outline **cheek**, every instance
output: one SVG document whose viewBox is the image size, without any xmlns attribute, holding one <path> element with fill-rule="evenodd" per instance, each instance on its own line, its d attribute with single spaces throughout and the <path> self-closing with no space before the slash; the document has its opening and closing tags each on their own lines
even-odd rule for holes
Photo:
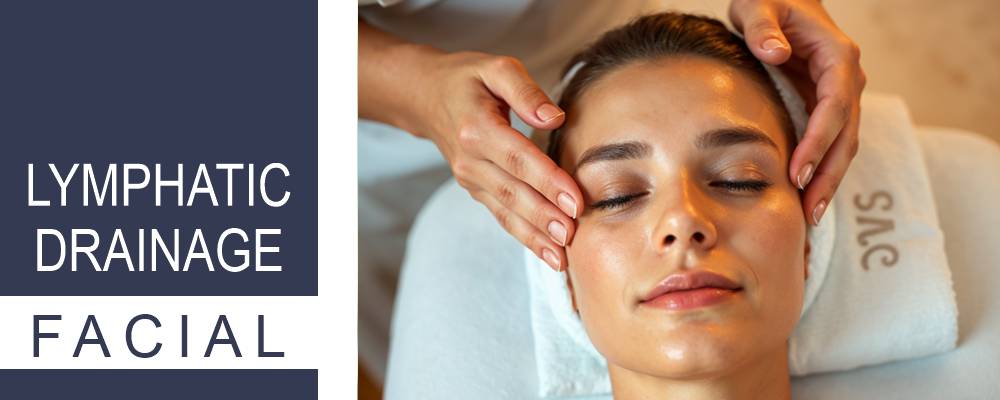
<svg viewBox="0 0 1000 400">
<path fill-rule="evenodd" d="M 747 264 L 752 274 L 751 281 L 753 286 L 747 293 L 750 301 L 761 322 L 780 329 L 772 329 L 777 333 L 789 333 L 797 321 L 801 309 L 804 286 L 804 249 L 806 234 L 805 223 L 797 197 L 788 194 L 778 201 L 771 202 L 765 206 L 753 209 L 741 218 L 729 224 L 731 244 Z"/>
<path fill-rule="evenodd" d="M 577 304 L 583 311 L 588 308 L 601 307 L 621 303 L 628 278 L 635 271 L 630 271 L 630 260 L 642 250 L 637 247 L 638 241 L 636 237 L 639 231 L 636 227 L 612 226 L 591 223 L 580 225 L 571 244 L 567 249 L 569 268 Z"/>
<path fill-rule="evenodd" d="M 575 303 L 588 334 L 598 349 L 606 348 L 603 344 L 619 339 L 629 325 L 633 306 L 629 284 L 635 277 L 640 267 L 635 261 L 642 252 L 643 228 L 626 224 L 602 224 L 589 221 L 580 225 L 571 244 L 567 249 L 569 270 Z"/>
</svg>

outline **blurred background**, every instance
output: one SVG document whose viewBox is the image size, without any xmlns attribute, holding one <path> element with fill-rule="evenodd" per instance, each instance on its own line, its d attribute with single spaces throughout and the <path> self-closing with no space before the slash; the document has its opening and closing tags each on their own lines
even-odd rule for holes
<svg viewBox="0 0 1000 400">
<path fill-rule="evenodd" d="M 898 94 L 905 98 L 916 124 L 954 127 L 981 133 L 1000 142 L 1000 113 L 997 107 L 1000 95 L 1000 1 L 992 0 L 933 1 L 928 0 L 840 0 L 823 3 L 839 26 L 860 45 L 862 52 L 862 65 L 868 76 L 867 90 Z"/>
<path fill-rule="evenodd" d="M 904 98 L 916 123 L 920 125 L 953 127 L 980 133 L 1000 142 L 1000 110 L 996 109 L 1000 96 L 1000 0 L 966 0 L 944 1 L 922 0 L 829 0 L 822 3 L 839 27 L 861 46 L 861 62 L 868 78 L 866 90 L 900 95 Z M 665 7 L 700 13 L 727 21 L 728 0 L 692 1 L 662 0 Z"/>
<path fill-rule="evenodd" d="M 1000 142 L 1000 110 L 996 109 L 1000 96 L 1000 0 L 961 0 L 951 1 L 915 0 L 840 0 L 822 2 L 840 27 L 859 44 L 862 50 L 862 65 L 868 76 L 867 90 L 900 95 L 904 98 L 916 123 L 920 125 L 954 127 L 982 134 Z M 709 15 L 725 20 L 729 2 L 724 0 L 688 1 L 663 0 L 663 7 Z M 359 361 L 359 399 L 381 399 L 381 382 L 365 372 L 364 366 Z"/>
</svg>

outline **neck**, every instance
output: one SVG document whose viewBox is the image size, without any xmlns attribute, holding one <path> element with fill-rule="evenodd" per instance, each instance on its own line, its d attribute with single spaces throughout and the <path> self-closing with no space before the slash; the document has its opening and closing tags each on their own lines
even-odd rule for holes
<svg viewBox="0 0 1000 400">
<path fill-rule="evenodd" d="M 738 400 L 761 399 L 790 399 L 790 381 L 787 360 L 787 346 L 779 346 L 779 349 L 725 374 L 702 378 L 680 379 L 665 378 L 648 375 L 625 369 L 609 363 L 608 367 L 611 380 L 614 400 L 644 399 L 717 399 Z"/>
</svg>

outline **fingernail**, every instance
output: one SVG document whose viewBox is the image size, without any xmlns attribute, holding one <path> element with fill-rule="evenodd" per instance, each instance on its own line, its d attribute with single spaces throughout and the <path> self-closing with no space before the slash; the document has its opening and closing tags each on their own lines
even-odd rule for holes
<svg viewBox="0 0 1000 400">
<path fill-rule="evenodd" d="M 554 252 L 547 248 L 542 250 L 543 260 L 548 264 L 549 264 L 552 269 L 556 271 L 560 271 L 560 262 L 558 257 Z"/>
<path fill-rule="evenodd" d="M 774 38 L 770 38 L 762 43 L 762 47 L 764 50 L 771 51 L 780 48 L 784 48 L 785 44 L 781 40 Z"/>
<path fill-rule="evenodd" d="M 548 225 L 548 231 L 554 240 L 561 246 L 565 246 L 566 242 L 567 230 L 565 226 L 559 221 L 553 220 Z"/>
<path fill-rule="evenodd" d="M 812 177 L 813 167 L 812 163 L 807 163 L 800 171 L 797 177 L 797 181 L 799 189 L 803 190 L 809 183 Z"/>
<path fill-rule="evenodd" d="M 575 220 L 577 216 L 577 208 L 576 203 L 570 195 L 566 193 L 560 193 L 557 197 L 557 201 L 562 211 Z"/>
<path fill-rule="evenodd" d="M 825 200 L 821 200 L 816 206 L 813 211 L 812 216 L 814 221 L 814 225 L 818 225 L 825 211 L 827 204 Z"/>
<path fill-rule="evenodd" d="M 544 122 L 548 122 L 564 114 L 564 112 L 554 105 L 547 103 L 539 107 L 536 112 L 537 117 Z"/>
</svg>

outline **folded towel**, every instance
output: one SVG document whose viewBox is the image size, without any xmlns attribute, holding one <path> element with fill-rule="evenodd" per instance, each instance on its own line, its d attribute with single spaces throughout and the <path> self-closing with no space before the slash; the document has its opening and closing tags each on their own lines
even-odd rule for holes
<svg viewBox="0 0 1000 400">
<path fill-rule="evenodd" d="M 867 95 L 862 98 L 862 114 L 859 152 L 835 196 L 838 207 L 836 238 L 830 269 L 813 305 L 800 321 L 790 341 L 790 371 L 794 375 L 851 369 L 862 366 L 920 357 L 945 352 L 955 348 L 958 336 L 957 306 L 936 208 L 921 150 L 905 105 L 900 97 Z"/>
<path fill-rule="evenodd" d="M 808 236 L 813 249 L 809 262 L 803 314 L 789 341 L 789 364 L 792 375 L 842 370 L 929 355 L 954 349 L 957 339 L 957 308 L 935 208 L 922 155 L 905 106 L 897 96 L 865 95 L 862 100 L 862 115 L 859 151 L 819 227 L 811 229 Z M 531 314 L 540 397 L 609 395 L 610 385 L 604 358 L 593 348 L 571 304 L 563 277 L 548 268 L 528 250 L 525 256 L 531 299 Z"/>
</svg>

